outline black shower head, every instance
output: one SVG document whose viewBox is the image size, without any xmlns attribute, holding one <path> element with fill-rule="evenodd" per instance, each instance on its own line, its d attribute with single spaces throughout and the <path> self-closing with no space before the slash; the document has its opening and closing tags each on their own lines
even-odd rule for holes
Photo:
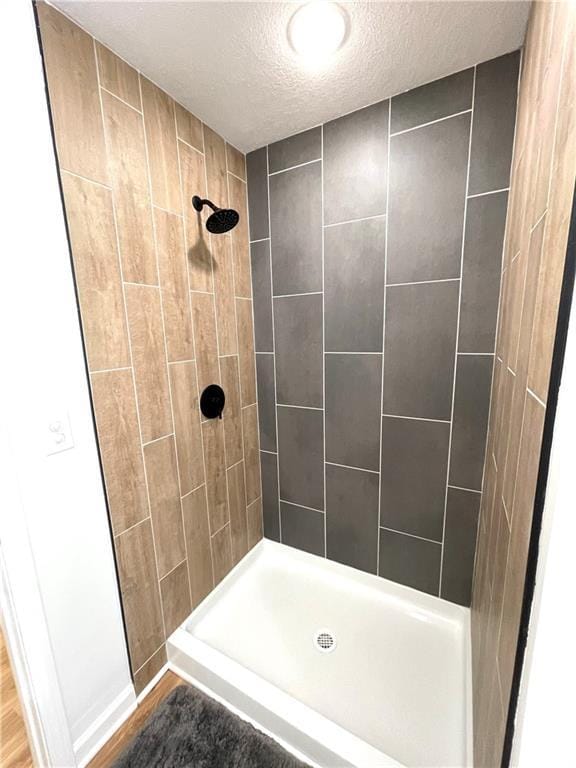
<svg viewBox="0 0 576 768">
<path fill-rule="evenodd" d="M 227 209 L 219 208 L 210 201 L 206 199 L 202 199 L 198 196 L 194 196 L 191 200 L 196 211 L 200 212 L 204 205 L 208 205 L 213 211 L 206 221 L 206 227 L 209 232 L 213 234 L 222 234 L 228 232 L 236 226 L 239 220 L 239 216 L 238 212 L 232 209 Z"/>
</svg>

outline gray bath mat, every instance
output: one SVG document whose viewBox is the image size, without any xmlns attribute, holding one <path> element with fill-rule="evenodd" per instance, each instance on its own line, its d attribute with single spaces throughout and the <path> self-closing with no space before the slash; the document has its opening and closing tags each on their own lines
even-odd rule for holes
<svg viewBox="0 0 576 768">
<path fill-rule="evenodd" d="M 140 732 L 115 763 L 113 768 L 309 768 L 286 751 L 274 741 L 229 711 L 222 705 L 190 686 L 182 685 L 175 689 L 152 715 Z"/>
</svg>

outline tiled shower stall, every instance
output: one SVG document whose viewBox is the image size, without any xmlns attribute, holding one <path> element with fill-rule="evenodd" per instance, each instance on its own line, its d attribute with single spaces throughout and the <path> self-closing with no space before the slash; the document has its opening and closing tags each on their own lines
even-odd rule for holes
<svg viewBox="0 0 576 768">
<path fill-rule="evenodd" d="M 469 606 L 488 422 L 520 57 L 517 51 L 370 106 L 248 154 L 247 161 L 265 536 Z"/>
</svg>

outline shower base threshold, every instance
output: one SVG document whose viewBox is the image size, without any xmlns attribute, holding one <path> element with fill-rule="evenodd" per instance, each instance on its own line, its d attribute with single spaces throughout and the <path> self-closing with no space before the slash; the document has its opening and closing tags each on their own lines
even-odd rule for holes
<svg viewBox="0 0 576 768">
<path fill-rule="evenodd" d="M 301 759 L 318 767 L 355 766 L 359 768 L 472 766 L 472 721 L 469 610 L 392 582 L 264 539 L 234 569 L 167 640 L 169 667 L 269 735 Z"/>
</svg>

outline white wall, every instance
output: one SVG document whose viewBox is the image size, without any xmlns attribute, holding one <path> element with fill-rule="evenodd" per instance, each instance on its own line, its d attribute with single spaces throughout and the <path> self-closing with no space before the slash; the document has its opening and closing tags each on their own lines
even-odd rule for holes
<svg viewBox="0 0 576 768">
<path fill-rule="evenodd" d="M 538 563 L 536 589 L 532 610 L 525 663 L 521 686 L 511 765 L 523 768 L 561 768 L 576 764 L 574 738 L 576 675 L 576 618 L 575 609 L 576 559 L 574 549 L 576 541 L 576 456 L 575 439 L 576 417 L 576 309 L 573 308 L 558 402 Z"/>
<path fill-rule="evenodd" d="M 111 543 L 96 448 L 75 298 L 32 5 L 26 0 L 13 0 L 4 8 L 0 45 L 4 57 L 0 71 L 2 99 L 2 193 L 0 335 L 1 346 L 0 407 L 4 461 L 0 469 L 0 536 L 17 613 L 33 607 L 18 603 L 19 579 L 39 587 L 45 620 L 70 735 L 78 751 L 97 720 L 111 708 L 134 700 L 123 631 Z M 48 424 L 69 416 L 75 447 L 54 455 L 45 455 L 51 436 Z M 36 574 L 18 569 L 18 549 L 26 539 L 21 526 L 26 528 Z"/>
</svg>

